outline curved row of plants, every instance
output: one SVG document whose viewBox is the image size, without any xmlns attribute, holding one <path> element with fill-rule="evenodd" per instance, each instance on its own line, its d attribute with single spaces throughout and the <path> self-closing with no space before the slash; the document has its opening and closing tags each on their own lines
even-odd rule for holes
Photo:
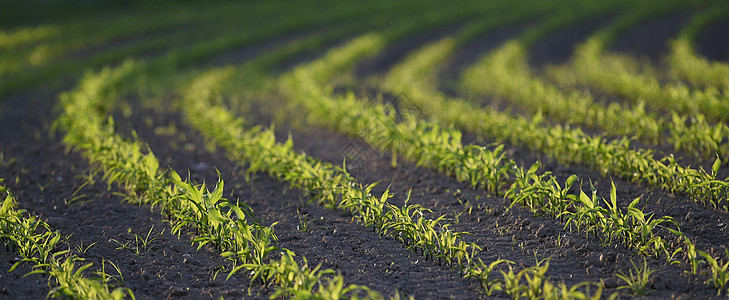
<svg viewBox="0 0 729 300">
<path fill-rule="evenodd" d="M 710 125 L 705 122 L 692 122 L 686 125 L 685 118 L 663 118 L 654 113 L 646 111 L 644 104 L 626 105 L 618 103 L 600 104 L 590 94 L 573 90 L 562 90 L 531 74 L 527 61 L 527 49 L 536 41 L 558 27 L 552 25 L 564 26 L 601 11 L 584 9 L 577 13 L 567 11 L 529 29 L 524 32 L 521 37 L 507 42 L 464 72 L 462 79 L 462 86 L 471 93 L 478 95 L 489 95 L 505 99 L 529 115 L 536 114 L 550 121 L 597 129 L 609 136 L 626 136 L 633 140 L 655 145 L 670 144 L 677 150 L 702 158 L 719 156 L 725 159 L 729 156 L 729 145 L 722 144 L 722 140 L 729 132 L 729 127 L 723 124 Z M 392 74 L 391 80 L 399 74 Z M 697 120 L 702 118 L 696 115 Z"/>
<path fill-rule="evenodd" d="M 658 11 L 653 6 L 635 10 L 622 16 L 610 25 L 598 31 L 577 47 L 573 56 L 571 69 L 552 72 L 551 77 L 565 86 L 569 87 L 578 84 L 587 85 L 608 93 L 618 95 L 633 103 L 641 103 L 655 111 L 666 112 L 674 118 L 679 118 L 675 123 L 686 122 L 686 116 L 691 116 L 690 120 L 697 128 L 708 127 L 713 123 L 722 123 L 729 120 L 729 105 L 720 89 L 709 87 L 702 89 L 694 89 L 679 81 L 662 85 L 657 77 L 649 72 L 640 72 L 635 68 L 640 64 L 625 56 L 605 53 L 605 49 L 614 38 L 638 22 L 673 12 L 682 7 L 692 8 L 685 4 L 681 6 L 669 5 L 662 5 Z M 711 131 L 707 129 L 700 130 L 694 134 L 710 133 L 717 142 L 727 135 L 727 128 Z M 683 134 L 693 134 L 687 129 Z"/>
<path fill-rule="evenodd" d="M 678 257 L 683 257 L 683 262 L 692 276 L 696 276 L 700 265 L 705 264 L 710 268 L 711 276 L 707 283 L 715 286 L 719 293 L 726 293 L 726 266 L 721 263 L 721 259 L 696 249 L 693 242 L 676 228 L 666 227 L 669 231 L 681 237 L 684 246 L 668 245 L 662 238 L 653 236 L 653 229 L 676 224 L 671 218 L 654 219 L 652 215 L 647 215 L 638 208 L 639 198 L 632 201 L 622 214 L 618 205 L 614 185 L 608 199 L 597 197 L 594 190 L 591 196 L 581 192 L 579 196 L 569 193 L 571 187 L 577 180 L 576 176 L 569 177 L 563 186 L 549 174 L 537 174 L 537 169 L 535 165 L 525 173 L 521 168 L 515 175 L 523 180 L 517 179 L 505 197 L 512 199 L 512 203 L 524 205 L 532 210 L 548 214 L 564 221 L 566 226 L 597 235 L 604 243 L 608 242 L 628 230 L 638 230 L 648 235 L 632 235 L 644 246 L 638 250 L 645 253 L 664 254 L 669 262 L 675 263 Z M 424 80 L 428 74 L 427 69 L 448 54 L 448 39 L 427 46 L 414 54 L 397 67 L 400 71 L 391 73 L 409 81 L 414 89 L 406 91 L 411 98 L 421 96 L 433 85 Z M 577 210 L 571 205 L 564 206 L 571 201 L 578 202 L 582 207 Z M 524 183 L 530 181 L 534 184 L 530 186 Z M 389 80 L 390 84 L 397 81 Z"/>
<path fill-rule="evenodd" d="M 163 14 L 142 10 L 135 11 L 134 15 L 116 14 L 86 18 L 63 24 L 54 25 L 30 26 L 10 29 L 0 33 L 0 46 L 5 50 L 0 57 L 0 75 L 18 71 L 22 68 L 37 68 L 54 62 L 64 57 L 68 57 L 89 47 L 101 47 L 114 41 L 141 34 L 150 35 L 160 32 L 170 31 L 183 26 L 189 22 L 208 22 L 218 20 L 224 20 L 234 13 L 236 5 L 227 4 L 217 6 L 203 13 L 191 9 L 193 5 L 179 5 Z M 177 32 L 163 36 L 154 36 L 155 43 L 172 41 L 181 39 L 181 33 Z M 273 8 L 280 9 L 281 3 L 263 3 L 253 9 L 267 11 Z M 213 23 L 216 27 L 223 24 Z M 87 33 L 82 35 L 78 32 Z"/>
<path fill-rule="evenodd" d="M 93 51 L 95 36 L 72 43 L 92 49 L 85 59 L 69 59 L 64 47 L 56 50 L 53 43 L 36 45 L 45 52 L 41 55 L 48 60 L 33 68 L 28 68 L 25 72 L 15 73 L 11 76 L 4 76 L 0 86 L 0 96 L 8 96 L 42 83 L 47 87 L 55 88 L 59 86 L 58 74 L 79 76 L 88 68 L 100 68 L 105 65 L 121 63 L 124 58 L 133 57 L 148 57 L 159 70 L 177 69 L 197 63 L 209 58 L 213 54 L 220 54 L 231 49 L 262 41 L 274 36 L 294 33 L 303 30 L 322 29 L 323 25 L 344 23 L 361 14 L 371 14 L 375 16 L 368 21 L 381 23 L 393 12 L 412 4 L 407 1 L 393 3 L 373 1 L 358 7 L 354 7 L 334 1 L 330 8 L 324 12 L 316 5 L 285 5 L 280 3 L 260 4 L 261 11 L 249 17 L 236 17 L 217 26 L 202 26 L 191 31 L 170 29 L 171 33 L 141 39 L 99 51 Z M 157 22 L 135 22 L 131 19 L 123 19 L 122 23 L 131 22 L 139 25 L 123 27 L 130 31 L 153 28 Z M 197 18 L 223 19 L 224 14 L 239 11 L 225 5 L 208 16 Z M 275 10 L 280 14 L 292 15 L 284 22 L 271 18 L 265 12 Z M 6 54 L 11 62 L 19 62 L 24 60 L 17 57 L 28 51 L 10 52 Z M 174 14 L 170 14 L 170 20 L 161 17 L 159 23 L 169 22 L 173 24 L 177 21 Z M 102 33 L 100 39 L 113 41 L 115 34 Z M 240 28 L 257 28 L 257 30 L 246 30 L 241 32 Z M 431 3 L 423 3 L 423 9 L 430 7 Z M 180 21 L 188 20 L 183 16 Z M 159 55 L 160 49 L 166 50 Z M 70 29 L 61 29 L 65 31 L 73 31 Z M 85 51 L 81 46 L 80 51 Z"/>
</svg>

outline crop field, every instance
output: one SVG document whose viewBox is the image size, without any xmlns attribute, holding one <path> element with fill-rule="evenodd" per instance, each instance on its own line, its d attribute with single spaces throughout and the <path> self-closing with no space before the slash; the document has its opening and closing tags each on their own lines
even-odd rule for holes
<svg viewBox="0 0 729 300">
<path fill-rule="evenodd" d="M 0 299 L 491 299 L 707 299 L 729 297 L 729 5 L 725 0 L 508 1 L 504 0 L 296 1 L 0 1 L 0 242 Z"/>
</svg>

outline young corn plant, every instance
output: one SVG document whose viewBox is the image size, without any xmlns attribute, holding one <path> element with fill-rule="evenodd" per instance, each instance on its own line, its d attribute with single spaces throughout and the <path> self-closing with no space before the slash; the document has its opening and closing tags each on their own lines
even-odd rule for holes
<svg viewBox="0 0 729 300">
<path fill-rule="evenodd" d="M 647 262 L 644 257 L 642 266 L 637 266 L 634 261 L 630 260 L 633 268 L 629 270 L 628 274 L 622 273 L 616 274 L 616 275 L 627 284 L 618 288 L 620 289 L 629 289 L 633 295 L 638 296 L 643 296 L 648 295 L 651 291 L 648 286 L 648 283 L 650 279 L 650 275 L 656 272 L 656 270 L 652 270 L 647 266 Z"/>
<path fill-rule="evenodd" d="M 120 242 L 114 238 L 110 240 L 120 245 L 115 249 L 120 250 L 118 249 L 128 250 L 135 254 L 138 258 L 142 253 L 148 252 L 151 248 L 151 243 L 161 237 L 153 237 L 151 236 L 154 226 L 152 226 L 145 237 L 140 236 L 136 234 L 134 236 L 134 241 L 133 245 L 131 240 L 124 243 Z M 160 235 L 164 234 L 164 230 L 159 234 Z"/>
<path fill-rule="evenodd" d="M 575 200 L 575 196 L 569 193 L 569 191 L 578 178 L 574 175 L 570 176 L 565 182 L 562 188 L 558 181 L 552 176 L 550 172 L 546 172 L 540 175 L 536 174 L 539 166 L 537 162 L 526 171 L 521 168 L 514 168 L 514 181 L 509 189 L 505 194 L 505 198 L 511 199 L 511 207 L 518 205 L 524 206 L 536 213 L 542 213 L 559 218 Z"/>
<path fill-rule="evenodd" d="M 684 254 L 685 259 L 689 266 L 689 270 L 684 271 L 684 272 L 693 276 L 697 276 L 699 266 L 706 262 L 701 259 L 701 256 L 698 252 L 694 243 L 683 233 L 677 230 L 669 229 L 671 232 L 683 240 L 683 244 L 685 245 L 686 249 L 680 248 L 677 251 L 681 250 Z"/>
<path fill-rule="evenodd" d="M 503 285 L 498 288 L 505 293 L 512 299 L 600 299 L 602 294 L 602 286 L 584 281 L 569 288 L 565 283 L 554 284 L 549 281 L 545 274 L 550 264 L 547 260 L 537 261 L 536 266 L 525 268 L 515 273 L 510 264 L 508 272 L 501 270 L 502 279 Z M 597 291 L 590 297 L 589 288 L 593 285 L 597 285 Z"/>
<path fill-rule="evenodd" d="M 132 299 L 136 299 L 129 288 L 116 288 L 112 292 L 107 284 L 99 280 L 88 279 L 83 277 L 83 272 L 92 266 L 91 262 L 78 268 L 75 267 L 75 262 L 84 260 L 77 257 L 69 257 L 61 261 L 60 257 L 66 253 L 57 253 L 49 263 L 36 265 L 30 274 L 46 274 L 55 280 L 55 285 L 48 294 L 48 297 L 59 297 L 81 299 L 124 299 L 129 295 Z"/>
<path fill-rule="evenodd" d="M 466 271 L 464 278 L 476 278 L 480 282 L 482 287 L 485 291 L 487 296 L 491 296 L 494 291 L 501 291 L 503 288 L 503 282 L 492 274 L 499 265 L 505 265 L 510 266 L 514 264 L 514 262 L 503 259 L 499 259 L 488 264 L 484 263 L 479 257 L 478 262 L 473 264 Z"/>
<path fill-rule="evenodd" d="M 319 226 L 311 225 L 317 220 L 311 219 L 313 220 L 309 220 L 307 215 L 305 214 L 301 214 L 298 208 L 297 209 L 297 216 L 299 221 L 299 225 L 297 225 L 297 230 L 301 232 L 307 232 L 312 229 L 318 227 L 322 227 L 324 226 Z"/>
</svg>

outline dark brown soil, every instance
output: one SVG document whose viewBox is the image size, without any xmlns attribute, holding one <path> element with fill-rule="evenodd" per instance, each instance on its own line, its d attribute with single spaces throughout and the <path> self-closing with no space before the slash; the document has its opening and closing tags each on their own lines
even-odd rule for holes
<svg viewBox="0 0 729 300">
<path fill-rule="evenodd" d="M 18 255 L 15 251 L 10 251 L 3 246 L 0 250 L 0 270 L 3 270 L 0 274 L 0 299 L 44 299 L 50 289 L 47 288 L 48 282 L 47 278 L 41 275 L 32 275 L 25 277 L 23 276 L 33 270 L 26 264 L 22 264 L 13 272 L 7 272 L 16 261 L 20 259 Z"/>
</svg>

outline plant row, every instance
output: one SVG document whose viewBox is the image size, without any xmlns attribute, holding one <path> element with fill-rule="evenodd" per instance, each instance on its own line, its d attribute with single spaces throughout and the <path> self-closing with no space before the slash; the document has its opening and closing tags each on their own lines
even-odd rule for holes
<svg viewBox="0 0 729 300">
<path fill-rule="evenodd" d="M 723 158 L 729 157 L 729 145 L 721 143 L 729 131 L 729 127 L 723 124 L 709 125 L 704 118 L 697 116 L 687 123 L 687 118 L 676 114 L 667 119 L 646 111 L 644 102 L 632 106 L 613 103 L 605 105 L 594 101 L 591 95 L 574 91 L 564 91 L 531 75 L 526 60 L 526 46 L 516 40 L 508 42 L 475 65 L 469 68 L 463 78 L 463 85 L 470 93 L 492 95 L 507 99 L 528 114 L 539 114 L 547 120 L 597 129 L 608 136 L 625 136 L 645 143 L 657 145 L 665 143 L 672 144 L 675 150 L 682 151 L 696 157 L 704 158 L 719 155 Z"/>
<path fill-rule="evenodd" d="M 130 289 L 121 287 L 112 289 L 108 283 L 110 276 L 103 272 L 96 272 L 100 277 L 84 277 L 85 271 L 91 267 L 92 263 L 85 264 L 80 267 L 76 267 L 77 263 L 85 261 L 84 259 L 72 254 L 67 250 L 58 250 L 62 236 L 58 231 L 53 231 L 49 225 L 35 216 L 31 216 L 24 210 L 18 209 L 16 199 L 6 187 L 0 185 L 0 196 L 4 195 L 5 197 L 0 208 L 0 240 L 8 250 L 19 253 L 20 258 L 7 272 L 12 272 L 19 266 L 26 263 L 31 265 L 32 271 L 25 275 L 40 274 L 48 275 L 52 289 L 48 292 L 48 297 L 62 297 L 76 299 L 122 299 L 127 296 L 134 298 L 134 295 Z"/>
<path fill-rule="evenodd" d="M 145 56 L 151 58 L 149 63 L 154 65 L 160 70 L 176 69 L 198 63 L 214 54 L 221 54 L 228 50 L 264 40 L 274 36 L 288 34 L 305 29 L 313 30 L 327 24 L 336 24 L 352 20 L 352 17 L 361 14 L 372 14 L 377 16 L 371 22 L 383 22 L 381 18 L 389 16 L 390 12 L 406 6 L 409 2 L 388 3 L 375 1 L 360 7 L 338 3 L 324 13 L 315 5 L 282 5 L 281 3 L 261 4 L 251 11 L 261 12 L 248 17 L 226 18 L 227 14 L 234 13 L 240 10 L 230 8 L 226 5 L 209 16 L 199 17 L 204 25 L 206 20 L 227 20 L 218 22 L 189 31 L 169 29 L 171 33 L 124 44 L 97 52 L 92 51 L 80 64 L 78 59 L 55 59 L 24 72 L 15 73 L 11 76 L 5 76 L 0 86 L 0 96 L 7 96 L 40 83 L 47 85 L 57 85 L 56 79 L 58 74 L 79 74 L 87 68 L 98 68 L 111 63 L 119 63 L 125 58 L 132 56 Z M 274 22 L 275 18 L 271 18 L 271 14 L 291 14 L 297 17 L 287 18 L 285 22 Z M 7 53 L 9 62 L 24 61 L 18 55 L 24 54 L 28 51 L 20 51 L 16 53 Z M 241 32 L 239 28 L 246 28 L 255 23 L 259 29 Z M 135 25 L 128 30 L 142 30 Z M 181 16 L 179 21 L 185 21 L 187 17 Z M 106 39 L 114 37 L 113 31 Z M 93 43 L 85 40 L 78 43 Z M 130 22 L 122 18 L 121 23 Z M 149 22 L 138 22 L 143 25 Z M 43 56 L 54 56 L 49 53 Z M 171 24 L 176 21 L 172 17 Z M 160 19 L 159 23 L 167 22 Z M 44 48 L 43 44 L 37 47 Z"/>
<path fill-rule="evenodd" d="M 709 127 L 710 122 L 725 123 L 729 118 L 729 105 L 721 90 L 710 86 L 703 90 L 694 89 L 681 82 L 674 82 L 662 85 L 657 77 L 648 72 L 640 72 L 634 67 L 640 64 L 624 56 L 604 53 L 604 48 L 620 33 L 640 21 L 687 7 L 687 4 L 673 2 L 673 4 L 663 5 L 659 11 L 651 8 L 637 9 L 622 16 L 589 38 L 575 50 L 572 61 L 572 68 L 555 72 L 552 77 L 565 86 L 573 86 L 577 84 L 589 85 L 605 92 L 621 96 L 634 103 L 640 103 L 657 111 L 666 112 L 675 119 L 684 116 L 690 116 L 690 122 L 695 123 L 697 128 Z M 686 131 L 677 133 L 690 134 L 709 134 L 719 143 L 729 130 L 724 127 L 718 126 L 722 129 L 703 129 L 696 132 Z M 676 121 L 686 122 L 686 118 Z"/>
</svg>

